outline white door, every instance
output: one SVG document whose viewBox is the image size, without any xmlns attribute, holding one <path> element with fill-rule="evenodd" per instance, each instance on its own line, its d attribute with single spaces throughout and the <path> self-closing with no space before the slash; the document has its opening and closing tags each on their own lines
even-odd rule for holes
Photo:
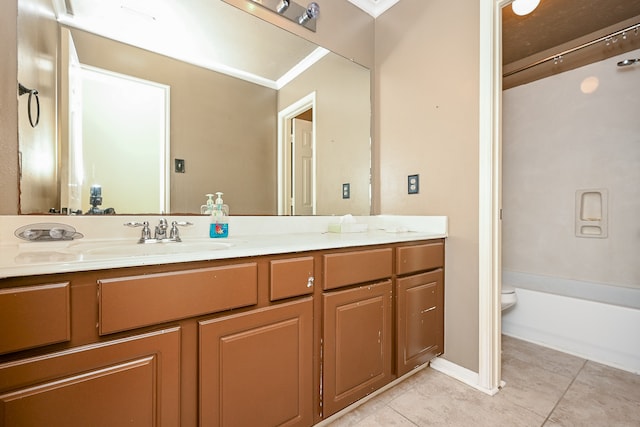
<svg viewBox="0 0 640 427">
<path fill-rule="evenodd" d="M 292 179 L 293 209 L 292 215 L 314 215 L 313 197 L 314 189 L 313 152 L 313 129 L 312 122 L 299 119 L 292 119 L 292 132 L 293 136 L 292 149 Z"/>
</svg>

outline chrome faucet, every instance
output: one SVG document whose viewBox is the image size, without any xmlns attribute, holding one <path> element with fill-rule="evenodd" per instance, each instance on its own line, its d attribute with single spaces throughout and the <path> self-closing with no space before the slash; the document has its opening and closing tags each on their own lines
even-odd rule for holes
<svg viewBox="0 0 640 427">
<path fill-rule="evenodd" d="M 136 222 L 134 221 L 125 223 L 124 226 L 135 227 L 142 227 L 141 236 L 137 243 L 158 243 L 181 242 L 181 240 L 178 226 L 185 226 L 194 225 L 190 222 L 184 222 L 172 221 L 168 236 L 167 235 L 168 223 L 165 218 L 161 218 L 157 226 L 155 226 L 155 231 L 153 239 L 151 236 L 151 229 L 148 221 L 140 222 Z"/>
<path fill-rule="evenodd" d="M 167 238 L 167 229 L 168 227 L 166 219 L 162 218 L 159 221 L 159 223 L 155 228 L 154 240 L 155 239 L 159 241 Z"/>
</svg>

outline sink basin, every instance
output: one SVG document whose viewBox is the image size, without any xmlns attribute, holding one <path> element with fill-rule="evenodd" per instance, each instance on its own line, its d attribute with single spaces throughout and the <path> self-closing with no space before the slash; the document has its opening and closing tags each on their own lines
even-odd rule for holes
<svg viewBox="0 0 640 427">
<path fill-rule="evenodd" d="M 69 251 L 86 255 L 111 255 L 134 256 L 157 255 L 180 254 L 185 253 L 202 252 L 226 249 L 234 245 L 230 242 L 209 241 L 185 242 L 157 243 L 140 244 L 133 242 L 111 242 L 99 242 L 94 243 L 73 245 L 68 248 Z"/>
</svg>

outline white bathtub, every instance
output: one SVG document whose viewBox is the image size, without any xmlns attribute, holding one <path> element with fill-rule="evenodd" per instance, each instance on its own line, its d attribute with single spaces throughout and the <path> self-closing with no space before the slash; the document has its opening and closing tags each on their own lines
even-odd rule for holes
<svg viewBox="0 0 640 427">
<path fill-rule="evenodd" d="M 515 288 L 518 302 L 514 307 L 502 313 L 502 330 L 504 334 L 539 344 L 604 364 L 640 374 L 640 289 L 622 287 L 507 271 L 503 271 L 503 283 Z"/>
</svg>

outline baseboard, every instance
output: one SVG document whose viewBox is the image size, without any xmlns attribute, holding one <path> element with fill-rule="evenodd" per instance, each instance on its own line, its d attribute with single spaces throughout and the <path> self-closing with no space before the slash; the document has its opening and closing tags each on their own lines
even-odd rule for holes
<svg viewBox="0 0 640 427">
<path fill-rule="evenodd" d="M 488 389 L 484 388 L 479 385 L 479 374 L 445 359 L 441 357 L 437 357 L 430 362 L 430 366 L 431 368 L 457 380 L 478 390 L 490 395 L 495 395 L 499 390 L 498 388 L 494 389 Z"/>
</svg>

